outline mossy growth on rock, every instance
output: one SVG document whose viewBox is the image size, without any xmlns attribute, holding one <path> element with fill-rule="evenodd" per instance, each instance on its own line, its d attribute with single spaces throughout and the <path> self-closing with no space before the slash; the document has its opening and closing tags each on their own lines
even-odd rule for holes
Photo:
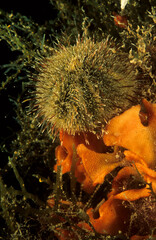
<svg viewBox="0 0 156 240">
<path fill-rule="evenodd" d="M 127 53 L 123 52 L 115 43 L 112 39 L 107 38 L 101 42 L 95 42 L 87 37 L 83 39 L 78 39 L 75 45 L 66 47 L 65 46 L 61 46 L 54 50 L 52 56 L 42 60 L 40 71 L 37 77 L 36 92 L 36 103 L 38 115 L 43 117 L 43 122 L 53 128 L 58 129 L 62 129 L 71 134 L 82 131 L 100 132 L 103 125 L 111 118 L 115 115 L 120 113 L 134 104 L 139 100 L 139 94 L 141 96 L 140 85 L 144 83 L 144 77 L 140 75 L 134 64 L 130 64 Z"/>
</svg>

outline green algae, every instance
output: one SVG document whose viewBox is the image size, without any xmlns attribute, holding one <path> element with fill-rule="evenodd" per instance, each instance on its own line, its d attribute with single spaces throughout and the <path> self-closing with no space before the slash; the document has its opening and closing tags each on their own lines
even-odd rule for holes
<svg viewBox="0 0 156 240">
<path fill-rule="evenodd" d="M 34 103 L 32 96 L 34 89 L 34 82 L 31 78 L 37 75 L 40 58 L 44 59 L 50 56 L 51 52 L 55 49 L 56 43 L 68 47 L 75 44 L 78 36 L 92 38 L 96 41 L 103 41 L 108 35 L 116 41 L 127 55 L 131 63 L 135 65 L 150 83 L 150 87 L 146 90 L 144 88 L 144 95 L 151 101 L 155 102 L 155 76 L 156 70 L 155 61 L 156 57 L 155 32 L 155 9 L 156 7 L 154 1 L 144 1 L 144 4 L 138 1 L 133 0 L 127 4 L 123 14 L 128 16 L 129 25 L 128 29 L 121 29 L 114 24 L 113 13 L 116 12 L 120 14 L 120 3 L 116 1 L 75 1 L 73 5 L 70 1 L 50 1 L 55 6 L 57 13 L 57 17 L 42 25 L 34 22 L 29 16 L 24 16 L 19 13 L 0 11 L 0 36 L 2 49 L 4 44 L 9 51 L 10 59 L 1 65 L 1 82 L 0 86 L 1 102 L 6 102 L 7 98 L 9 116 L 3 108 L 1 114 L 2 128 L 4 123 L 8 124 L 8 128 L 5 128 L 5 134 L 1 136 L 1 150 L 2 154 L 0 168 L 0 220 L 1 224 L 0 237 L 3 239 L 57 239 L 54 233 L 58 233 L 57 227 L 70 229 L 76 226 L 71 215 L 88 223 L 85 213 L 82 208 L 73 201 L 66 214 L 66 224 L 61 222 L 59 217 L 64 214 L 61 204 L 53 210 L 46 207 L 46 201 L 49 195 L 53 194 L 58 196 L 62 193 L 65 200 L 71 200 L 71 191 L 67 186 L 70 177 L 66 175 L 58 185 L 59 191 L 55 191 L 56 187 L 55 180 L 60 177 L 53 172 L 53 167 L 55 163 L 55 157 L 54 150 L 57 143 L 57 138 L 54 143 L 53 136 L 46 131 L 43 134 L 40 127 L 38 127 L 39 121 L 35 118 L 35 114 L 27 109 L 32 107 Z M 79 239 L 126 239 L 123 235 L 111 237 L 93 232 L 87 233 L 87 238 L 84 230 L 76 228 L 76 235 Z M 79 190 L 77 194 L 79 200 L 85 203 L 93 204 L 92 198 L 83 192 L 83 194 L 77 185 Z M 75 65 L 74 63 L 68 68 L 73 69 Z M 155 196 L 151 187 L 149 186 L 154 198 Z M 78 196 L 83 195 L 83 200 Z M 56 215 L 56 221 L 53 220 Z M 75 192 L 75 188 L 71 190 Z M 107 193 L 108 187 L 105 190 Z"/>
</svg>

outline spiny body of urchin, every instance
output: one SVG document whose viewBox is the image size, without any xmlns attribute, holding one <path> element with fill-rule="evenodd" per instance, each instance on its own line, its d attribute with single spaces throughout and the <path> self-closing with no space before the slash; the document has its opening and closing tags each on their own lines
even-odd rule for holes
<svg viewBox="0 0 156 240">
<path fill-rule="evenodd" d="M 101 42 L 96 43 L 90 39 L 79 40 L 79 39 L 75 45 L 66 47 L 64 46 L 59 47 L 52 55 L 44 60 L 37 78 L 36 91 L 36 105 L 38 109 L 38 114 L 41 115 L 47 124 L 56 129 L 61 129 L 73 135 L 77 132 L 84 132 L 88 131 L 93 132 L 101 131 L 101 127 L 111 118 L 115 115 L 130 107 L 137 97 L 136 93 L 139 89 L 138 78 L 134 66 L 129 63 L 128 56 L 127 54 L 122 52 L 119 48 L 116 48 L 112 40 L 107 39 Z"/>
</svg>

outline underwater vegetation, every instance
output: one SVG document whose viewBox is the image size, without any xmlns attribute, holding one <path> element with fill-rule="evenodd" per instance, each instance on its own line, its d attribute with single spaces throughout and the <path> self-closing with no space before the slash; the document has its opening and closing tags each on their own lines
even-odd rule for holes
<svg viewBox="0 0 156 240">
<path fill-rule="evenodd" d="M 54 0 L 43 4 L 47 10 L 48 14 L 39 19 L 14 9 L 8 11 L 0 10 L 0 47 L 2 52 L 0 74 L 0 96 L 2 105 L 0 119 L 1 134 L 0 139 L 1 156 L 0 161 L 0 239 L 57 240 L 82 240 L 119 239 L 142 240 L 156 238 L 156 102 L 156 4 L 153 0 L 139 1 L 131 0 L 121 9 L 120 1 L 111 0 L 105 1 L 98 0 L 78 1 Z"/>
</svg>

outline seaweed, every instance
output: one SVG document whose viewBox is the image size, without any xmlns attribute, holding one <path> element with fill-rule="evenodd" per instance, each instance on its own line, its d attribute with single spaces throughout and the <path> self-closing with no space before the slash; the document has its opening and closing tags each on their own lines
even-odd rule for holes
<svg viewBox="0 0 156 240">
<path fill-rule="evenodd" d="M 95 206 L 97 203 L 95 199 L 103 192 L 106 194 L 110 188 L 112 179 L 109 182 L 107 179 L 103 186 L 99 186 L 91 196 L 84 192 L 82 188 L 70 174 L 61 175 L 61 168 L 56 174 L 53 170 L 55 162 L 55 148 L 58 144 L 58 137 L 53 135 L 46 130 L 42 133 L 42 126 L 39 125 L 40 119 L 36 118 L 36 114 L 32 110 L 35 101 L 33 95 L 35 87 L 34 84 L 38 75 L 38 69 L 41 68 L 41 62 L 48 57 L 56 50 L 58 45 L 68 47 L 75 44 L 79 35 L 81 39 L 85 37 L 99 41 L 101 41 L 108 36 L 116 41 L 127 55 L 132 63 L 149 79 L 150 85 L 145 95 L 150 101 L 155 101 L 155 76 L 156 70 L 155 61 L 156 57 L 155 32 L 155 5 L 154 0 L 144 1 L 144 4 L 140 1 L 131 0 L 126 6 L 122 13 L 119 1 L 111 0 L 107 1 L 95 0 L 72 1 L 60 0 L 49 1 L 49 6 L 53 6 L 55 10 L 55 17 L 40 23 L 35 22 L 31 16 L 25 16 L 19 12 L 0 10 L 0 48 L 3 53 L 0 60 L 1 64 L 0 72 L 1 76 L 0 91 L 0 99 L 2 104 L 0 120 L 1 131 L 0 144 L 1 153 L 0 168 L 0 238 L 5 239 L 57 239 L 60 233 L 59 229 L 68 230 L 78 239 L 129 239 L 120 233 L 118 236 L 110 236 L 97 233 L 91 225 L 85 210 L 90 206 Z M 114 13 L 127 15 L 129 24 L 127 28 L 123 29 L 114 24 Z M 74 221 L 82 221 L 89 224 L 93 231 L 87 231 L 77 226 Z M 151 185 L 148 186 L 155 201 L 155 195 Z M 51 199 L 52 208 L 47 206 L 47 199 Z M 64 219 L 62 223 L 62 216 Z"/>
</svg>

